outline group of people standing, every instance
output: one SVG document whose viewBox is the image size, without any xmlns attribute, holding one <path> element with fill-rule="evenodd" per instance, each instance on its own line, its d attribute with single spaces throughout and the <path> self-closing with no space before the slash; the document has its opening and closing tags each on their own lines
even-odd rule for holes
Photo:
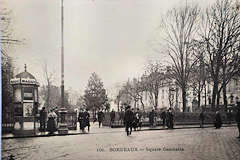
<svg viewBox="0 0 240 160">
<path fill-rule="evenodd" d="M 85 127 L 88 127 L 88 133 L 90 130 L 90 114 L 88 110 L 88 109 L 83 110 L 85 109 L 80 109 L 78 117 L 78 121 L 80 126 L 79 125 L 81 131 L 82 129 L 82 132 L 85 132 Z"/>
<path fill-rule="evenodd" d="M 174 125 L 174 115 L 172 109 L 173 108 L 171 108 L 167 109 L 165 112 L 165 110 L 160 113 L 160 118 L 162 119 L 162 123 L 164 129 L 166 125 L 168 129 L 173 129 Z M 155 127 L 157 124 L 157 118 L 158 116 L 154 109 L 149 113 L 149 122 L 151 127 Z"/>
<path fill-rule="evenodd" d="M 125 130 L 127 134 L 128 135 L 126 136 L 131 135 L 132 131 L 133 128 L 135 132 L 138 128 L 141 130 L 142 124 L 143 119 L 142 121 L 143 116 L 141 112 L 140 112 L 138 108 L 136 112 L 135 113 L 134 109 L 131 109 L 131 106 L 127 106 L 125 110 L 124 119 Z"/>
<path fill-rule="evenodd" d="M 174 115 L 172 109 L 173 108 L 169 108 L 167 111 L 163 111 L 160 115 L 161 120 L 162 119 L 163 123 L 163 127 L 164 129 L 166 125 L 168 129 L 173 129 L 174 127 Z"/>
<path fill-rule="evenodd" d="M 40 132 L 44 132 L 48 131 L 50 135 L 51 134 L 52 134 L 57 131 L 57 117 L 58 117 L 56 113 L 55 114 L 54 109 L 51 109 L 48 114 L 45 107 L 43 107 L 40 112 Z M 47 127 L 46 125 L 47 123 Z"/>
</svg>

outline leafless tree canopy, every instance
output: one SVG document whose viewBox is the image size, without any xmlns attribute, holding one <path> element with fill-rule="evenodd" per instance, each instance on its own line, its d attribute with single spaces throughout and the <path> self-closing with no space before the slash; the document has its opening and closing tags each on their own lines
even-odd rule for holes
<svg viewBox="0 0 240 160">
<path fill-rule="evenodd" d="M 190 46 L 194 39 L 198 30 L 199 16 L 200 10 L 198 6 L 192 6 L 187 5 L 178 8 L 174 8 L 167 13 L 162 22 L 162 26 L 163 32 L 167 35 L 165 35 L 164 39 L 166 43 L 168 53 L 171 59 L 172 65 L 171 67 L 172 77 L 180 87 L 182 91 L 183 111 L 185 111 L 186 105 L 186 92 L 188 85 L 189 77 L 192 69 L 196 62 L 193 58 L 194 58 L 190 49 Z"/>
<path fill-rule="evenodd" d="M 219 0 L 210 7 L 205 10 L 207 11 L 203 13 L 202 20 L 202 25 L 200 34 L 201 40 L 205 50 L 204 59 L 209 71 L 211 75 L 211 78 L 213 82 L 212 107 L 219 106 L 220 93 L 223 88 L 224 99 L 224 103 L 226 107 L 226 86 L 231 79 L 236 76 L 239 71 L 239 49 L 240 43 L 239 45 L 240 31 L 240 13 L 236 6 L 234 2 L 230 0 Z M 217 96 L 217 102 L 215 101 Z"/>
</svg>

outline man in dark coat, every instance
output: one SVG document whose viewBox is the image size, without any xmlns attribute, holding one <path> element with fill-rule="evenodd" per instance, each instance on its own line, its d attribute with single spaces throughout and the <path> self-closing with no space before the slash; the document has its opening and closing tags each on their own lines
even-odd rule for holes
<svg viewBox="0 0 240 160">
<path fill-rule="evenodd" d="M 83 119 L 84 127 L 86 127 L 87 125 L 88 129 L 88 133 L 90 130 L 90 115 L 88 111 L 88 110 L 87 108 L 83 114 Z"/>
<path fill-rule="evenodd" d="M 124 117 L 125 127 L 126 133 L 127 131 L 127 136 L 130 135 L 131 135 L 132 129 L 132 125 L 134 118 L 134 114 L 131 110 L 130 108 L 132 107 L 128 106 L 127 106 Z M 129 130 L 130 127 L 130 132 Z"/>
<path fill-rule="evenodd" d="M 240 106 L 240 102 L 237 102 L 237 113 L 235 118 L 236 120 L 238 129 L 239 135 L 237 138 L 239 138 L 240 140 Z"/>
<path fill-rule="evenodd" d="M 163 121 L 163 128 L 165 128 L 166 122 L 166 111 L 163 111 L 160 116 L 160 117 Z"/>
<path fill-rule="evenodd" d="M 110 126 L 111 128 L 115 120 L 115 112 L 113 108 L 110 114 Z"/>
<path fill-rule="evenodd" d="M 200 124 L 200 128 L 203 128 L 205 116 L 204 117 L 204 112 L 202 110 L 199 116 Z"/>
<path fill-rule="evenodd" d="M 80 109 L 78 117 L 79 127 L 80 125 L 80 130 L 84 131 L 84 127 L 83 118 L 84 120 L 83 113 L 84 115 L 83 109 Z"/>
<path fill-rule="evenodd" d="M 101 109 L 100 109 L 97 114 L 98 117 L 99 127 L 100 128 L 103 120 L 105 116 Z"/>
<path fill-rule="evenodd" d="M 215 117 L 215 125 L 216 129 L 220 129 L 222 125 L 222 121 L 221 116 L 219 111 L 217 111 Z"/>
<path fill-rule="evenodd" d="M 167 126 L 169 129 L 173 129 L 174 124 L 173 120 L 174 122 L 174 116 L 172 110 L 172 108 L 169 108 L 167 112 L 167 117 L 166 115 L 167 119 Z"/>
<path fill-rule="evenodd" d="M 154 108 L 149 114 L 149 120 L 150 126 L 153 126 L 154 122 L 154 114 L 155 116 Z"/>
<path fill-rule="evenodd" d="M 47 113 L 45 109 L 45 108 L 44 106 L 40 112 L 40 132 L 45 132 L 46 131 L 46 127 Z"/>
</svg>

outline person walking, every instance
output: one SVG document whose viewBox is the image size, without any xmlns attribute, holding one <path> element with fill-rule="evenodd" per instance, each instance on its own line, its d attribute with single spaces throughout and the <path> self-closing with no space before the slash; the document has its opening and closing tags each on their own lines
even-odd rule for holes
<svg viewBox="0 0 240 160">
<path fill-rule="evenodd" d="M 105 117 L 105 116 L 102 110 L 100 109 L 97 114 L 98 117 L 99 127 L 100 128 Z"/>
<path fill-rule="evenodd" d="M 113 108 L 110 114 L 110 127 L 114 127 L 113 126 L 115 119 L 115 112 Z"/>
<path fill-rule="evenodd" d="M 237 138 L 239 138 L 240 140 L 240 102 L 237 102 L 237 113 L 235 119 L 237 124 L 238 130 L 238 134 L 239 134 Z"/>
<path fill-rule="evenodd" d="M 163 121 L 163 128 L 165 128 L 166 124 L 166 111 L 164 110 L 160 115 L 160 117 Z"/>
<path fill-rule="evenodd" d="M 80 131 L 81 129 L 83 133 L 84 130 L 84 125 L 83 121 L 84 117 L 83 116 L 84 112 L 82 108 L 81 108 L 79 112 L 78 119 Z"/>
<path fill-rule="evenodd" d="M 127 106 L 124 117 L 125 126 L 125 130 L 127 134 L 128 135 L 126 136 L 131 135 L 132 129 L 132 125 L 134 117 L 134 113 L 132 112 L 130 108 L 131 108 L 131 106 Z M 130 132 L 129 130 L 130 128 Z"/>
<path fill-rule="evenodd" d="M 51 109 L 48 115 L 47 128 L 47 132 L 48 130 L 49 134 L 55 134 L 53 133 L 57 131 L 56 121 L 54 120 L 58 117 L 57 116 L 53 109 Z"/>
<path fill-rule="evenodd" d="M 204 113 L 204 111 L 202 110 L 199 116 L 200 124 L 200 128 L 203 128 L 205 116 Z"/>
<path fill-rule="evenodd" d="M 47 113 L 45 109 L 45 107 L 43 107 L 40 112 L 40 132 L 45 132 L 46 131 L 46 127 Z"/>
<path fill-rule="evenodd" d="M 83 125 L 84 129 L 87 125 L 88 129 L 88 132 L 90 132 L 90 116 L 89 111 L 87 108 L 83 114 Z"/>
<path fill-rule="evenodd" d="M 222 121 L 220 112 L 218 110 L 215 115 L 215 125 L 216 129 L 220 129 L 222 125 Z"/>
</svg>

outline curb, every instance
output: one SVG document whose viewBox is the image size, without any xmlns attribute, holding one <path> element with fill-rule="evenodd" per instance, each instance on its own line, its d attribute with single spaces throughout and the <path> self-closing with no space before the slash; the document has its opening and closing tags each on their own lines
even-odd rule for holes
<svg viewBox="0 0 240 160">
<path fill-rule="evenodd" d="M 97 134 L 108 133 L 112 133 L 110 132 L 102 132 L 100 133 L 76 133 L 60 134 L 56 134 L 48 135 L 50 134 L 42 135 L 37 135 L 23 136 L 7 137 L 3 137 L 1 138 L 2 140 L 7 139 L 11 139 L 28 138 L 32 138 L 45 137 L 62 136 L 78 135 L 85 134 Z M 170 129 L 164 128 L 150 128 L 133 131 L 135 132 L 138 131 L 136 132 L 143 131 L 151 131 L 168 130 L 185 129 L 192 129 L 196 128 L 197 129 L 201 127 L 192 126 L 188 126 L 190 127 L 183 127 Z M 214 128 L 214 126 L 207 126 L 203 127 L 203 129 L 206 128 Z M 227 126 L 221 126 L 224 127 L 233 127 L 237 125 L 229 125 Z M 124 131 L 117 131 L 120 132 L 126 132 Z M 121 128 L 123 128 L 122 126 Z"/>
</svg>

